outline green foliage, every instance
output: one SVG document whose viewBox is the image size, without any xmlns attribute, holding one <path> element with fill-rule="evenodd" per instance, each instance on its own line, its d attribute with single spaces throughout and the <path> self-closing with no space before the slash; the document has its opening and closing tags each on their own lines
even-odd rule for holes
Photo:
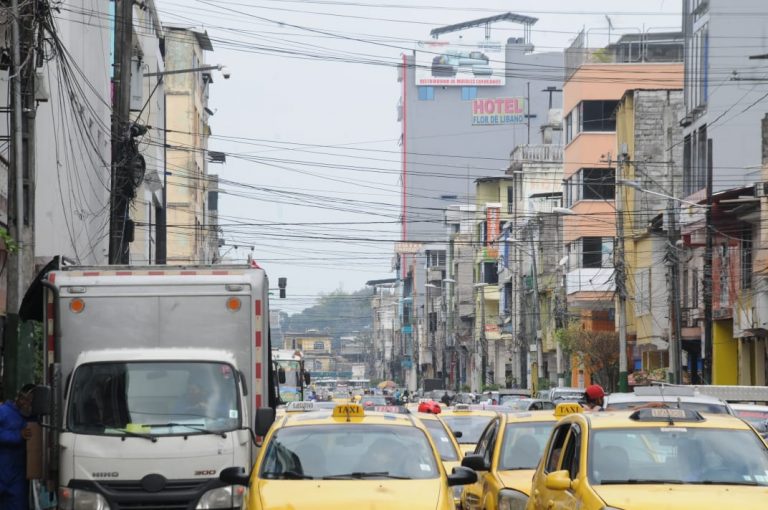
<svg viewBox="0 0 768 510">
<path fill-rule="evenodd" d="M 349 293 L 339 290 L 320 296 L 317 304 L 304 310 L 299 313 L 284 317 L 283 328 L 286 332 L 302 333 L 312 329 L 336 338 L 355 332 L 369 331 L 372 326 L 371 291 L 367 289 L 363 289 Z"/>
<path fill-rule="evenodd" d="M 500 385 L 498 384 L 487 384 L 483 386 L 482 391 L 496 391 L 500 389 Z"/>
<path fill-rule="evenodd" d="M 0 240 L 2 240 L 5 245 L 6 249 L 9 253 L 15 253 L 18 249 L 18 243 L 15 241 L 6 228 L 0 226 Z"/>
</svg>

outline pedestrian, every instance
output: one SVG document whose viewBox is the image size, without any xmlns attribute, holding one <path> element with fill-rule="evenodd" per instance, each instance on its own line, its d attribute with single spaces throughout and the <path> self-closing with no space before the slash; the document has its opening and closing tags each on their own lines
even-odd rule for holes
<svg viewBox="0 0 768 510">
<path fill-rule="evenodd" d="M 585 412 L 597 412 L 603 410 L 605 393 L 602 387 L 597 384 L 592 384 L 585 389 L 584 396 L 585 403 L 584 404 Z"/>
<path fill-rule="evenodd" d="M 33 391 L 36 385 L 30 384 L 25 384 L 18 393 L 14 401 L 7 401 L 0 405 L 0 509 L 15 510 L 28 510 L 28 490 L 26 476 L 26 442 L 31 436 L 31 431 L 27 424 L 27 420 L 32 410 Z"/>
</svg>

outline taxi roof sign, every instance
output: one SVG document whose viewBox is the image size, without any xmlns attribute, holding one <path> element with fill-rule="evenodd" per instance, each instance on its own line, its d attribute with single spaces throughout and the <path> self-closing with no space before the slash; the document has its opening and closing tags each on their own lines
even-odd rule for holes
<svg viewBox="0 0 768 510">
<path fill-rule="evenodd" d="M 637 421 L 649 422 L 658 421 L 665 421 L 671 423 L 678 421 L 697 422 L 704 421 L 704 417 L 697 411 L 686 409 L 659 407 L 646 408 L 638 409 L 630 415 L 630 419 Z"/>
<path fill-rule="evenodd" d="M 583 413 L 583 407 L 579 403 L 571 402 L 565 402 L 557 405 L 554 413 L 555 417 L 560 418 L 572 414 L 579 413 Z"/>
<path fill-rule="evenodd" d="M 462 412 L 469 412 L 471 409 L 469 404 L 463 404 L 459 403 L 461 404 L 455 404 L 453 408 L 454 413 L 455 412 L 459 411 Z"/>
<path fill-rule="evenodd" d="M 310 411 L 315 409 L 315 405 L 313 401 L 292 401 L 287 404 L 286 408 L 286 412 L 295 412 Z"/>
<path fill-rule="evenodd" d="M 348 422 L 352 418 L 361 418 L 365 417 L 365 412 L 363 406 L 358 404 L 341 404 L 336 406 L 333 410 L 332 415 L 333 418 L 346 418 Z"/>
</svg>

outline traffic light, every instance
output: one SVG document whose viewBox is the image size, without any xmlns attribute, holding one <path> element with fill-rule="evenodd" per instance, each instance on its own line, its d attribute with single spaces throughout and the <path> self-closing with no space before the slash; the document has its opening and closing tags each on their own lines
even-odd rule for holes
<svg viewBox="0 0 768 510">
<path fill-rule="evenodd" d="M 281 299 L 286 297 L 286 293 L 287 279 L 286 277 L 280 277 L 278 278 L 279 298 L 282 298 Z"/>
</svg>

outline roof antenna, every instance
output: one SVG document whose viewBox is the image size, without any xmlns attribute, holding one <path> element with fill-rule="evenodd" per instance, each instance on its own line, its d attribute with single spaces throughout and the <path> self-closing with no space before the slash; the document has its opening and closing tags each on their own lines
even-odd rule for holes
<svg viewBox="0 0 768 510">
<path fill-rule="evenodd" d="M 675 425 L 669 408 L 667 405 L 664 393 L 664 389 L 665 383 L 662 382 L 659 387 L 660 389 L 660 395 L 662 399 L 663 407 L 666 411 L 669 425 Z M 679 407 L 679 396 L 678 398 L 678 409 Z"/>
</svg>

